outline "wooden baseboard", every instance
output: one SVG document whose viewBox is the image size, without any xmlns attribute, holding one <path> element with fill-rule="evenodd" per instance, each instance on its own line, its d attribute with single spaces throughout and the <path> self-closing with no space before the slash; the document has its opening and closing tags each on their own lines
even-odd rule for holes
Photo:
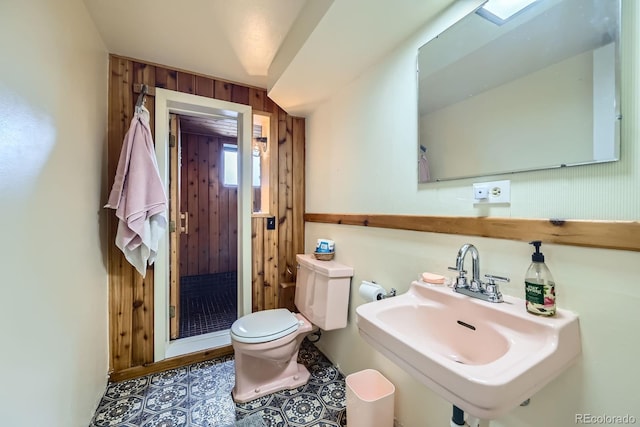
<svg viewBox="0 0 640 427">
<path fill-rule="evenodd" d="M 226 346 L 220 348 L 187 354 L 140 366 L 136 366 L 119 371 L 109 372 L 109 382 L 117 382 L 160 372 L 167 370 L 189 365 L 195 363 L 209 360 L 233 354 L 233 346 Z"/>
</svg>

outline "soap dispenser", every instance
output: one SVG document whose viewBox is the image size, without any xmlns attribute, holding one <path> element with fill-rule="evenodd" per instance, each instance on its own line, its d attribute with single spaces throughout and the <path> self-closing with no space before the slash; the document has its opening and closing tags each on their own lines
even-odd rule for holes
<svg viewBox="0 0 640 427">
<path fill-rule="evenodd" d="M 527 311 L 536 315 L 549 316 L 553 316 L 556 312 L 555 283 L 550 271 L 544 262 L 544 255 L 540 251 L 541 241 L 533 241 L 529 243 L 535 247 L 535 251 L 532 256 L 532 262 L 527 271 L 525 277 L 526 307 Z"/>
</svg>

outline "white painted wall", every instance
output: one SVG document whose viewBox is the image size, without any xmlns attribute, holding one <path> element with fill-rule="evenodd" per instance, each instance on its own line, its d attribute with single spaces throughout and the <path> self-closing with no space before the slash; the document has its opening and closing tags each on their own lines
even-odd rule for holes
<svg viewBox="0 0 640 427">
<path fill-rule="evenodd" d="M 0 4 L 0 132 L 0 223 L 3 227 L 0 249 L 0 279 L 2 342 L 0 353 L 0 418 L 2 425 L 15 426 L 87 427 L 104 389 L 108 369 L 107 282 L 105 242 L 105 212 L 101 206 L 106 198 L 101 192 L 105 180 L 108 54 L 81 1 L 1 1 Z"/>
<path fill-rule="evenodd" d="M 493 177 L 512 180 L 512 206 L 473 208 L 470 179 L 417 185 L 416 151 L 417 129 L 415 58 L 416 48 L 430 38 L 452 16 L 447 14 L 398 48 L 394 54 L 327 100 L 307 118 L 306 212 L 349 213 L 384 213 L 510 217 L 638 220 L 640 216 L 640 151 L 637 143 L 640 138 L 640 36 L 640 6 L 633 1 L 623 0 L 623 89 L 622 160 L 615 163 Z M 534 396 L 529 407 L 519 407 L 490 425 L 512 427 L 547 425 L 562 426 L 575 425 L 575 414 L 612 415 L 633 415 L 640 423 L 639 373 L 634 368 L 640 348 L 636 326 L 640 323 L 640 285 L 640 253 L 544 244 L 542 248 L 557 283 L 558 305 L 580 314 L 583 352 L 582 360 Z M 374 280 L 386 287 L 406 291 L 411 281 L 424 271 L 448 274 L 447 267 L 453 264 L 458 247 L 469 241 L 480 249 L 482 272 L 508 276 L 513 281 L 502 289 L 506 294 L 523 297 L 523 278 L 530 261 L 531 248 L 526 243 L 505 240 L 324 224 L 306 223 L 306 251 L 311 252 L 318 237 L 336 240 L 336 260 L 354 267 L 348 328 L 325 333 L 318 346 L 346 375 L 365 368 L 378 369 L 396 385 L 396 416 L 403 427 L 447 426 L 451 415 L 451 406 L 363 342 L 355 325 L 355 308 L 363 302 L 356 290 L 362 280 Z"/>
</svg>

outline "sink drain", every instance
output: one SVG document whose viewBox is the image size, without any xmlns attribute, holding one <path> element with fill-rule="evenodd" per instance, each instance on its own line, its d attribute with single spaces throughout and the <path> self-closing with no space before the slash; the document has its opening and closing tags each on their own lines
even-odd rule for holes
<svg viewBox="0 0 640 427">
<path fill-rule="evenodd" d="M 460 320 L 457 321 L 458 324 L 467 328 L 475 331 L 476 329 L 476 327 L 472 325 L 467 323 Z"/>
</svg>

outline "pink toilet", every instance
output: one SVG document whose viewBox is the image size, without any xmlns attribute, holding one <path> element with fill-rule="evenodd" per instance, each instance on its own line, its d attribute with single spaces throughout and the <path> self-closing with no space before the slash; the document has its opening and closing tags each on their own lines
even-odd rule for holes
<svg viewBox="0 0 640 427">
<path fill-rule="evenodd" d="M 295 305 L 300 312 L 295 314 L 286 309 L 277 309 L 260 311 L 241 317 L 231 325 L 231 338 L 235 356 L 235 386 L 232 392 L 235 402 L 246 402 L 280 390 L 295 388 L 306 383 L 310 375 L 306 367 L 296 362 L 300 345 L 305 336 L 311 332 L 314 326 L 324 330 L 343 329 L 347 324 L 348 305 L 350 289 L 350 279 L 353 275 L 353 268 L 331 261 L 316 260 L 312 254 L 298 254 L 296 258 L 298 263 L 298 271 L 296 283 Z"/>
</svg>

